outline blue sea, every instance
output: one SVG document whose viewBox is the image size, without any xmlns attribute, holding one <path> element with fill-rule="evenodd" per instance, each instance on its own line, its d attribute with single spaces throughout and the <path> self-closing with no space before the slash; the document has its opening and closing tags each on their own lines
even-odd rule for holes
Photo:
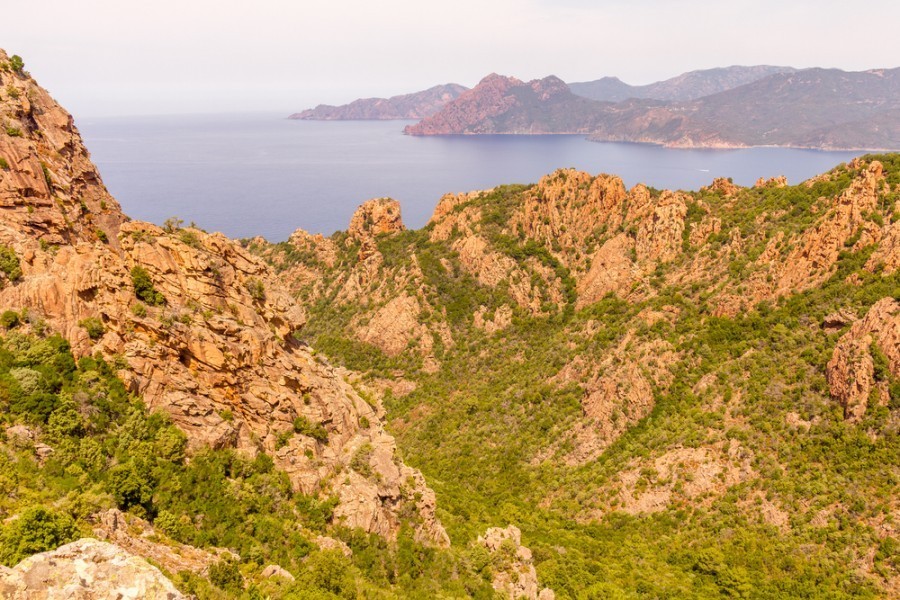
<svg viewBox="0 0 900 600">
<path fill-rule="evenodd" d="M 77 119 L 77 124 L 109 190 L 132 218 L 161 223 L 173 215 L 206 229 L 239 238 L 260 235 L 272 241 L 283 241 L 297 228 L 326 235 L 346 227 L 356 207 L 368 198 L 390 196 L 400 201 L 406 226 L 423 227 L 442 194 L 488 188 L 505 183 L 531 183 L 560 167 L 573 167 L 593 173 L 618 174 L 629 187 L 639 182 L 658 188 L 695 190 L 718 177 L 731 177 L 739 185 L 752 185 L 757 178 L 784 175 L 794 184 L 861 154 L 775 148 L 728 150 L 684 150 L 629 143 L 595 143 L 573 135 L 522 136 L 516 135 L 413 137 L 401 134 L 405 121 L 292 121 L 279 114 L 242 114 L 238 115 L 198 115 Z"/>
</svg>

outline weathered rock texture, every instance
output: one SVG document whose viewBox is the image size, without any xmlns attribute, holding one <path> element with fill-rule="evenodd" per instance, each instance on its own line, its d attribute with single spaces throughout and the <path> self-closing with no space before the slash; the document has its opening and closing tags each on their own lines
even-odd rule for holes
<svg viewBox="0 0 900 600">
<path fill-rule="evenodd" d="M 872 398 L 879 404 L 887 404 L 889 392 L 886 377 L 900 378 L 900 301 L 893 298 L 884 298 L 873 305 L 864 318 L 856 322 L 839 341 L 827 366 L 826 372 L 831 394 L 843 406 L 845 419 L 856 422 L 861 421 Z M 876 374 L 873 352 L 880 352 L 886 360 L 889 375 L 884 373 Z"/>
<path fill-rule="evenodd" d="M 159 570 L 142 558 L 133 555 L 112 544 L 85 538 L 51 551 L 30 556 L 11 569 L 0 566 L 0 594 L 4 599 L 12 600 L 187 600 Z"/>
<path fill-rule="evenodd" d="M 151 224 L 129 221 L 106 191 L 68 115 L 28 76 L 0 71 L 0 89 L 18 88 L 18 97 L 4 95 L 0 115 L 17 126 L 22 135 L 0 137 L 0 155 L 11 165 L 9 170 L 0 169 L 1 244 L 12 248 L 19 260 L 23 276 L 0 290 L 0 307 L 27 310 L 70 340 L 77 355 L 99 352 L 110 359 L 125 359 L 120 376 L 153 409 L 164 411 L 188 435 L 190 447 L 234 447 L 247 454 L 268 452 L 302 492 L 335 494 L 342 500 L 334 513 L 343 523 L 390 537 L 398 531 L 400 511 L 415 515 L 419 539 L 445 545 L 447 537 L 434 515 L 434 496 L 419 473 L 401 463 L 392 437 L 385 433 L 375 410 L 323 360 L 295 338 L 305 323 L 305 315 L 264 262 L 224 236 L 190 228 L 166 231 Z M 374 234 L 397 227 L 390 203 L 376 203 L 360 227 Z M 137 299 L 131 273 L 142 268 L 166 302 L 146 304 Z M 322 427 L 328 436 L 319 438 L 293 433 L 293 423 L 299 417 Z M 353 470 L 350 464 L 361 448 L 372 448 L 366 476 Z M 101 320 L 105 331 L 99 339 L 91 339 L 81 324 L 86 317 Z M 276 441 L 287 436 L 284 446 Z"/>
<path fill-rule="evenodd" d="M 203 550 L 171 540 L 153 528 L 151 524 L 140 518 L 122 512 L 116 509 L 111 509 L 92 516 L 94 524 L 94 535 L 99 539 L 114 545 L 129 553 L 152 561 L 170 573 L 185 571 L 206 575 L 210 565 L 216 563 L 220 558 L 237 559 L 241 558 L 224 549 Z"/>
<path fill-rule="evenodd" d="M 540 589 L 531 551 L 526 547 L 521 545 L 521 531 L 512 524 L 505 528 L 488 528 L 484 536 L 478 538 L 478 543 L 484 546 L 492 556 L 493 574 L 492 587 L 503 596 L 512 600 L 526 599 L 531 600 L 553 600 L 555 596 L 554 592 L 548 588 Z"/>
</svg>

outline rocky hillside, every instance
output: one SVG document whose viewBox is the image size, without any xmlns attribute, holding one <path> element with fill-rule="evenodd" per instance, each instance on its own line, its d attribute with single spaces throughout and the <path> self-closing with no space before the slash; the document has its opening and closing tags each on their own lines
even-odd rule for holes
<svg viewBox="0 0 900 600">
<path fill-rule="evenodd" d="M 592 135 L 591 139 L 599 141 L 612 140 L 642 141 L 680 147 L 732 147 L 769 145 L 834 149 L 900 149 L 900 123 L 897 118 L 900 107 L 900 69 L 859 72 L 845 72 L 834 69 L 808 69 L 794 73 L 776 74 L 746 85 L 686 103 L 644 105 L 639 103 L 626 103 Z"/>
<path fill-rule="evenodd" d="M 466 134 L 485 134 L 500 133 L 523 134 L 565 133 L 588 133 L 594 130 L 599 113 L 597 103 L 574 95 L 563 81 L 553 76 L 525 83 L 515 78 L 491 74 L 480 81 L 476 86 L 445 106 L 442 110 L 418 123 L 405 128 L 404 132 L 411 135 Z"/>
<path fill-rule="evenodd" d="M 744 189 L 722 179 L 697 192 L 655 190 L 639 185 L 628 190 L 618 177 L 560 169 L 532 186 L 510 186 L 442 198 L 425 229 L 403 228 L 397 203 L 383 198 L 362 205 L 347 232 L 326 238 L 297 231 L 287 243 L 249 245 L 278 269 L 311 313 L 306 339 L 360 375 L 360 384 L 385 402 L 389 425 L 407 456 L 434 486 L 451 540 L 477 543 L 487 528 L 510 523 L 520 530 L 539 581 L 561 597 L 890 596 L 900 583 L 897 547 L 900 506 L 895 492 L 900 460 L 900 319 L 900 155 L 869 156 L 792 187 L 781 177 Z"/>
<path fill-rule="evenodd" d="M 615 103 L 593 101 L 577 96 L 555 76 L 527 83 L 493 74 L 436 114 L 404 130 L 412 135 L 590 133 L 590 140 L 641 142 L 677 147 L 740 147 L 768 145 L 828 149 L 900 149 L 900 125 L 898 121 L 900 69 L 857 72 L 822 69 L 808 69 L 800 71 L 777 72 L 746 84 L 688 101 L 630 99 Z M 721 81 L 741 81 L 739 76 Z M 686 87 L 695 79 L 686 76 Z M 680 83 L 672 83 L 672 89 L 679 89 Z M 660 91 L 661 96 L 676 94 Z"/>
<path fill-rule="evenodd" d="M 308 313 L 285 289 L 271 268 L 230 239 L 170 220 L 164 228 L 128 219 L 104 187 L 70 116 L 26 73 L 18 59 L 0 52 L 0 204 L 5 215 L 0 226 L 0 310 L 7 333 L 0 368 L 0 403 L 4 435 L 0 435 L 0 482 L 6 491 L 0 517 L 10 525 L 0 532 L 0 561 L 11 567 L 18 558 L 47 548 L 48 540 L 70 541 L 71 526 L 26 543 L 44 517 L 20 518 L 35 504 L 58 508 L 84 533 L 102 510 L 119 508 L 149 519 L 189 546 L 201 548 L 217 537 L 236 547 L 250 548 L 257 561 L 273 555 L 258 548 L 268 534 L 303 551 L 280 561 L 297 574 L 303 555 L 347 546 L 328 536 L 335 530 L 358 536 L 368 544 L 404 544 L 409 552 L 434 552 L 450 542 L 435 513 L 435 498 L 419 471 L 406 466 L 382 423 L 383 408 L 301 339 Z M 232 537 L 241 526 L 252 528 L 237 538 L 210 533 L 230 522 Z M 278 502 L 281 512 L 254 505 L 262 496 Z M 269 491 L 240 481 L 269 477 Z M 258 519 L 269 510 L 270 521 Z"/>
<path fill-rule="evenodd" d="M 638 86 L 629 85 L 614 77 L 604 77 L 595 81 L 569 83 L 569 87 L 574 94 L 598 101 L 619 102 L 630 99 L 647 99 L 669 101 L 688 101 L 739 87 L 759 80 L 774 74 L 795 72 L 794 68 L 762 65 L 756 66 L 737 66 L 691 71 L 666 80 Z"/>
<path fill-rule="evenodd" d="M 438 112 L 449 102 L 455 99 L 469 89 L 453 83 L 433 87 L 423 91 L 386 98 L 373 98 L 359 99 L 342 106 L 322 105 L 290 115 L 289 119 L 318 120 L 416 120 L 426 118 Z"/>
</svg>

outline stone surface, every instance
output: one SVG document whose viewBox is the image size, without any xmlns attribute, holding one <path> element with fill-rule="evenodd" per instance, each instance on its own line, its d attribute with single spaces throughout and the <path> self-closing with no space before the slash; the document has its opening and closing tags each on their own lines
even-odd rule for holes
<svg viewBox="0 0 900 600">
<path fill-rule="evenodd" d="M 0 594 L 6 600 L 187 600 L 159 570 L 142 558 L 135 556 L 112 544 L 85 538 L 50 551 L 30 556 L 11 569 L 0 568 Z"/>
<path fill-rule="evenodd" d="M 478 537 L 478 543 L 485 547 L 492 556 L 493 573 L 492 587 L 503 596 L 512 600 L 526 599 L 531 600 L 552 600 L 556 597 L 552 590 L 540 588 L 530 549 L 521 545 L 521 531 L 512 524 L 505 528 L 488 528 L 483 536 Z"/>
<path fill-rule="evenodd" d="M 838 342 L 828 363 L 826 373 L 832 397 L 840 403 L 844 410 L 844 418 L 855 423 L 862 420 L 874 390 L 880 403 L 887 403 L 887 389 L 876 381 L 872 347 L 878 348 L 887 360 L 887 367 L 893 377 L 900 377 L 900 301 L 889 297 L 880 300 L 873 305 L 864 318 L 854 323 Z"/>
</svg>

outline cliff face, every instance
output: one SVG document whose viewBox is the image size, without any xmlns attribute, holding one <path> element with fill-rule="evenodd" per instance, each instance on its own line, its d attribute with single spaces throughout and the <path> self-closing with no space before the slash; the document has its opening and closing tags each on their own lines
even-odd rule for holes
<svg viewBox="0 0 900 600">
<path fill-rule="evenodd" d="M 469 88 L 453 83 L 433 87 L 423 91 L 386 98 L 373 98 L 359 99 L 343 106 L 320 105 L 314 108 L 290 115 L 289 119 L 314 120 L 403 120 L 427 118 L 442 109 L 445 105 L 458 97 Z"/>
<path fill-rule="evenodd" d="M 1 111 L 8 128 L 0 137 L 0 155 L 9 167 L 0 169 L 0 195 L 4 208 L 0 244 L 13 250 L 22 276 L 9 279 L 0 291 L 0 304 L 9 309 L 24 310 L 70 340 L 77 355 L 100 354 L 122 361 L 120 375 L 151 407 L 165 412 L 188 436 L 190 447 L 233 447 L 246 454 L 268 453 L 289 476 L 295 488 L 311 494 L 330 494 L 341 498 L 335 515 L 347 525 L 392 537 L 400 526 L 400 512 L 416 515 L 418 538 L 443 545 L 448 538 L 434 516 L 434 496 L 419 473 L 401 463 L 393 438 L 384 431 L 376 412 L 339 373 L 296 338 L 306 322 L 305 315 L 266 264 L 220 234 L 176 227 L 166 231 L 151 224 L 129 221 L 105 189 L 69 117 L 29 76 L 4 70 L 0 73 Z M 324 433 L 315 437 L 306 429 L 295 427 L 298 418 Z M 84 322 L 103 325 L 89 336 Z M 352 461 L 363 448 L 365 460 Z"/>
</svg>

